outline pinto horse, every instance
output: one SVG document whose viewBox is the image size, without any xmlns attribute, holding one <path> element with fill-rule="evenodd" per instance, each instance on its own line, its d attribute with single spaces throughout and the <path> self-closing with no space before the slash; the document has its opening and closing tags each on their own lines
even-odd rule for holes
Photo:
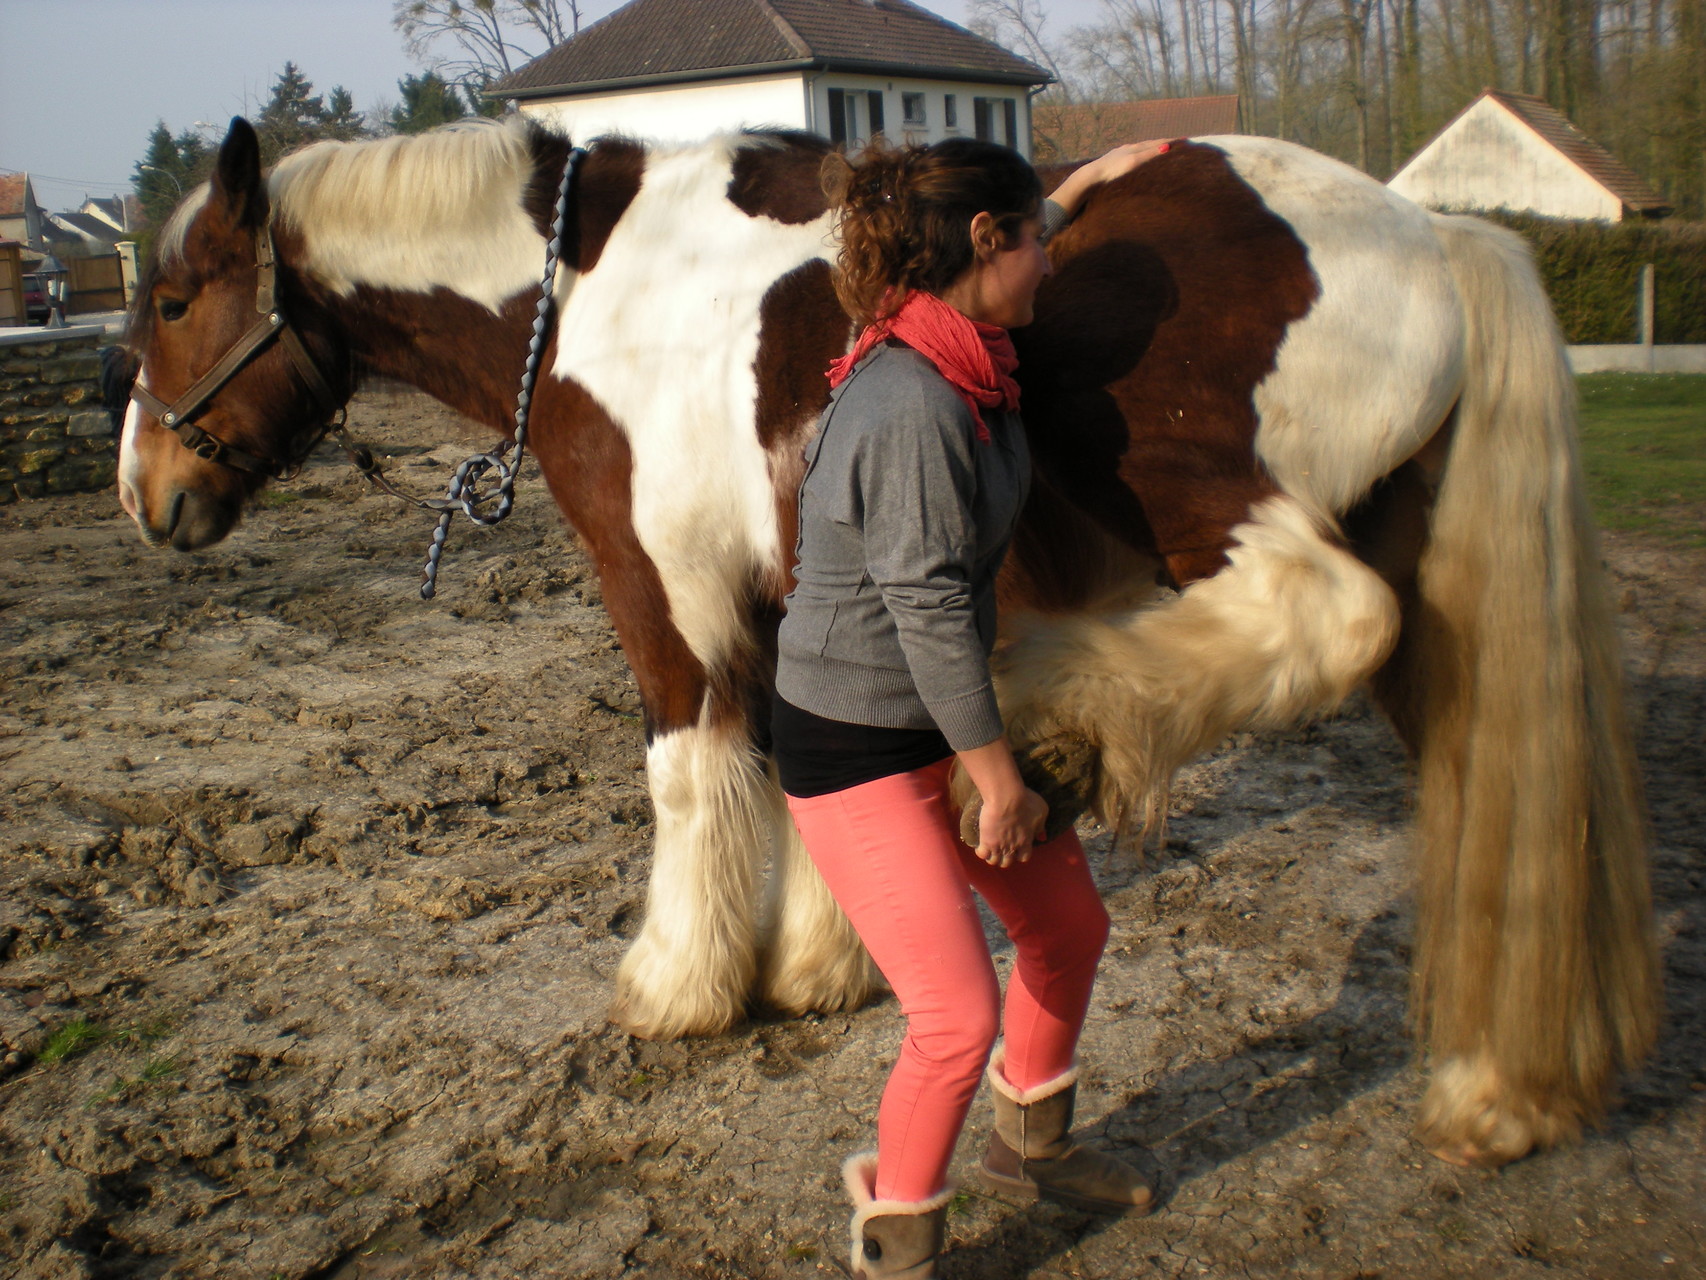
<svg viewBox="0 0 1706 1280">
<path fill-rule="evenodd" d="M 1656 999 L 1640 796 L 1620 702 L 1620 667 L 1575 455 L 1573 388 L 1547 300 L 1520 241 L 1476 219 L 1431 215 L 1332 159 L 1268 138 L 1191 141 L 1096 192 L 1055 242 L 1034 325 L 1017 335 L 1037 480 L 1003 582 L 1005 633 L 996 671 L 1012 737 L 1032 758 L 1073 762 L 1070 781 L 1108 822 L 1156 814 L 1175 769 L 1237 728 L 1294 726 L 1369 682 L 1418 762 L 1420 895 L 1414 1009 L 1433 1073 L 1418 1127 L 1443 1158 L 1494 1165 L 1570 1137 L 1604 1110 L 1618 1069 L 1641 1060 L 1654 1034 Z M 674 150 L 608 137 L 589 145 L 568 210 L 556 291 L 560 306 L 533 401 L 531 443 L 554 496 L 598 563 L 608 609 L 644 699 L 656 840 L 646 919 L 619 972 L 614 1015 L 635 1034 L 657 1037 L 720 1031 L 756 999 L 789 1012 L 859 1006 L 879 979 L 800 848 L 763 747 L 775 628 L 790 581 L 802 449 L 828 396 L 823 370 L 852 337 L 831 287 L 832 234 L 818 175 L 827 145 L 806 135 L 754 131 Z M 140 373 L 121 444 L 119 495 L 149 543 L 191 551 L 223 538 L 266 477 L 309 448 L 364 374 L 401 379 L 504 433 L 525 348 L 553 198 L 570 143 L 524 118 L 373 142 L 316 144 L 263 175 L 253 130 L 235 120 L 211 179 L 164 226 L 129 335 Z"/>
</svg>

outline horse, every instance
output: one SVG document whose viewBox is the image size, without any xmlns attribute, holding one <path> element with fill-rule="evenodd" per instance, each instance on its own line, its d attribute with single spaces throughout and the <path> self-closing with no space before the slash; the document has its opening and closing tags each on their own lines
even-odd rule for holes
<svg viewBox="0 0 1706 1280">
<path fill-rule="evenodd" d="M 1096 191 L 1050 247 L 1054 270 L 1017 342 L 1036 480 L 1004 575 L 997 680 L 1010 734 L 1026 761 L 1051 768 L 1108 822 L 1153 819 L 1176 769 L 1235 730 L 1298 725 L 1368 685 L 1416 760 L 1419 883 L 1413 1016 L 1431 1073 L 1417 1132 L 1445 1160 L 1493 1166 L 1571 1138 L 1605 1112 L 1618 1075 L 1648 1052 L 1658 1016 L 1641 797 L 1622 709 L 1618 654 L 1574 445 L 1574 389 L 1545 294 L 1520 240 L 1479 220 L 1428 213 L 1339 162 L 1272 138 L 1197 138 Z M 644 924 L 620 966 L 611 1015 L 637 1036 L 674 1037 L 723 1031 L 757 1001 L 789 1014 L 861 1006 L 881 981 L 802 851 L 767 757 L 765 725 L 776 627 L 790 583 L 803 448 L 828 397 L 824 370 L 853 336 L 832 289 L 833 236 L 819 175 L 829 144 L 803 133 L 751 130 L 676 148 L 605 136 L 584 148 L 528 119 L 303 149 L 263 174 L 253 130 L 235 119 L 212 174 L 163 226 L 128 332 L 139 375 L 120 441 L 119 498 L 149 544 L 192 551 L 226 536 L 254 492 L 310 449 L 364 375 L 396 378 L 507 434 L 559 177 L 576 156 L 529 439 L 551 493 L 599 566 L 607 608 L 641 692 L 657 835 Z"/>
</svg>

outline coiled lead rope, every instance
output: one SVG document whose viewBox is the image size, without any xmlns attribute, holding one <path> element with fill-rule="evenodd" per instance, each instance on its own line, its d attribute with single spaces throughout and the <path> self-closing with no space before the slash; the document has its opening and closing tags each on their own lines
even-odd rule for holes
<svg viewBox="0 0 1706 1280">
<path fill-rule="evenodd" d="M 431 503 L 440 513 L 427 554 L 420 596 L 428 601 L 435 596 L 437 571 L 452 520 L 458 508 L 474 523 L 489 527 L 503 521 L 513 509 L 515 483 L 524 453 L 532 394 L 555 307 L 554 285 L 567 211 L 575 177 L 586 152 L 577 146 L 569 151 L 558 193 L 526 363 L 517 400 L 514 441 L 500 444 L 495 450 L 470 457 L 455 470 L 444 499 Z M 498 472 L 497 489 L 481 495 L 476 486 L 489 470 Z M 482 514 L 477 508 L 495 498 L 498 505 L 490 513 Z"/>
</svg>

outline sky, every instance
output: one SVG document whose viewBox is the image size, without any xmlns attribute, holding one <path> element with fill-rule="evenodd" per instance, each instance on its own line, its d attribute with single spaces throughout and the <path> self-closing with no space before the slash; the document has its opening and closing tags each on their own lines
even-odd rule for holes
<svg viewBox="0 0 1706 1280">
<path fill-rule="evenodd" d="M 397 102 L 397 81 L 421 70 L 404 52 L 401 35 L 391 27 L 391 0 L 14 0 L 0 1 L 0 172 L 29 171 L 37 200 L 50 212 L 75 208 L 87 196 L 109 196 L 128 189 L 155 123 L 163 119 L 174 133 L 197 127 L 215 142 L 231 116 L 254 111 L 265 100 L 285 60 L 294 60 L 320 93 L 344 85 L 359 111 Z M 1092 20 L 1099 10 L 1098 0 L 1042 0 L 1052 34 Z M 925 6 L 956 22 L 967 21 L 967 0 L 919 0 Z M 619 0 L 582 0 L 582 25 L 617 9 Z"/>
</svg>

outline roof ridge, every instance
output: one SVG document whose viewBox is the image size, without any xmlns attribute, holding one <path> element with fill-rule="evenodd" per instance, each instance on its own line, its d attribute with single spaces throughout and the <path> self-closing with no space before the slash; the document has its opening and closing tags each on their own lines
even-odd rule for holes
<svg viewBox="0 0 1706 1280">
<path fill-rule="evenodd" d="M 754 0 L 758 7 L 769 16 L 779 31 L 801 58 L 808 58 L 814 55 L 810 46 L 787 19 L 783 17 L 768 0 Z"/>
</svg>

